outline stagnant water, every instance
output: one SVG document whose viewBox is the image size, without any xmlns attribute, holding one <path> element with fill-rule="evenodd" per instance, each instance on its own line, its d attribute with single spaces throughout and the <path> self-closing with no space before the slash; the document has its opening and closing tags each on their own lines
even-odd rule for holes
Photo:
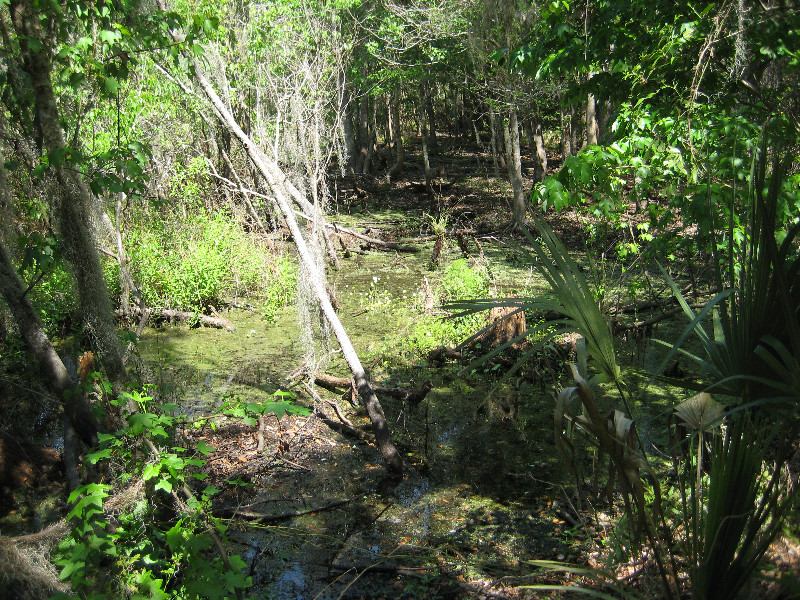
<svg viewBox="0 0 800 600">
<path fill-rule="evenodd" d="M 390 398 L 381 399 L 394 438 L 409 468 L 401 481 L 387 478 L 379 453 L 371 445 L 351 440 L 299 418 L 274 426 L 287 447 L 271 456 L 248 455 L 258 466 L 247 475 L 251 486 L 242 501 L 255 502 L 269 514 L 306 513 L 293 518 L 231 531 L 232 548 L 247 560 L 258 597 L 289 599 L 300 598 L 462 596 L 507 575 L 525 576 L 534 570 L 525 561 L 536 559 L 564 560 L 579 555 L 580 536 L 557 517 L 559 505 L 569 504 L 571 483 L 563 474 L 553 442 L 553 394 L 559 373 L 552 372 L 547 379 L 500 384 L 492 373 L 466 374 L 453 364 L 431 369 L 422 358 L 410 363 L 395 356 L 382 356 L 372 375 L 381 383 L 411 387 L 429 378 L 434 387 L 420 406 L 410 407 Z M 257 311 L 236 310 L 227 314 L 237 331 L 167 327 L 148 330 L 141 339 L 140 354 L 163 399 L 178 402 L 191 414 L 207 414 L 229 401 L 264 402 L 306 358 L 295 309 L 290 307 L 280 312 L 274 322 L 265 322 Z M 362 358 L 379 356 L 387 338 L 396 337 L 407 324 L 391 319 L 380 298 L 400 298 L 418 293 L 426 275 L 423 256 L 357 256 L 336 277 L 333 284 L 343 305 L 340 315 Z M 331 373 L 345 377 L 348 371 L 334 352 L 326 366 Z M 531 278 L 530 271 L 522 268 L 508 275 L 509 286 Z M 519 408 L 512 419 L 501 407 L 513 403 Z M 309 405 L 313 400 L 297 388 L 298 401 Z M 341 402 L 355 422 L 360 413 Z M 323 507 L 346 501 L 330 511 Z M 252 432 L 242 440 L 252 445 Z"/>
</svg>

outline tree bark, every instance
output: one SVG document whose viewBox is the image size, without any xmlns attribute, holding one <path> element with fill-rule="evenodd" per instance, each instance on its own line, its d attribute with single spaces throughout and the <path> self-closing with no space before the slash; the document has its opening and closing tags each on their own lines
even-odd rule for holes
<svg viewBox="0 0 800 600">
<path fill-rule="evenodd" d="M 585 117 L 586 133 L 586 139 L 587 145 L 596 145 L 598 142 L 598 128 L 596 112 L 596 103 L 595 96 L 590 92 L 587 97 Z"/>
<path fill-rule="evenodd" d="M 518 116 L 516 108 L 512 108 L 508 120 L 504 124 L 504 133 L 506 149 L 506 164 L 513 191 L 513 197 L 512 208 L 514 223 L 523 223 L 526 217 L 527 205 L 523 184 Z"/>
<path fill-rule="evenodd" d="M 560 111 L 561 135 L 562 161 L 572 154 L 571 143 L 571 126 L 570 121 L 563 108 Z"/>
<path fill-rule="evenodd" d="M 395 151 L 395 164 L 388 170 L 387 177 L 391 180 L 395 179 L 401 175 L 404 167 L 404 149 L 401 126 L 400 115 L 400 91 L 399 86 L 396 86 L 393 92 L 389 106 L 390 114 L 390 120 L 392 135 L 392 139 Z"/>
<path fill-rule="evenodd" d="M 422 80 L 422 107 L 427 121 L 428 139 L 428 143 L 431 151 L 435 153 L 439 152 L 436 130 L 435 112 L 431 90 L 430 67 L 426 67 L 426 75 Z"/>
<path fill-rule="evenodd" d="M 346 156 L 342 158 L 342 164 L 344 168 L 344 173 L 348 173 L 356 171 L 357 165 L 358 151 L 355 130 L 353 123 L 353 103 L 350 91 L 350 87 L 344 75 L 340 72 L 339 76 L 340 98 L 339 110 L 342 126 L 342 134 Z"/>
<path fill-rule="evenodd" d="M 109 379 L 117 385 L 127 380 L 120 341 L 116 331 L 111 305 L 90 223 L 91 192 L 78 171 L 63 163 L 52 165 L 59 185 L 56 213 L 60 222 L 61 241 L 75 277 L 85 324 L 97 341 Z M 31 82 L 44 148 L 50 155 L 65 154 L 67 149 L 51 78 L 51 53 L 48 36 L 41 28 L 40 14 L 26 2 L 14 1 L 10 8 L 13 23 L 18 35 L 25 40 L 37 40 L 42 46 L 38 52 L 31 51 L 29 42 L 22 43 L 22 62 Z"/>
<path fill-rule="evenodd" d="M 581 147 L 579 140 L 580 129 L 579 125 L 581 120 L 579 112 L 574 105 L 570 105 L 570 151 L 571 155 L 577 154 Z"/>
<path fill-rule="evenodd" d="M 544 143 L 541 120 L 537 110 L 533 116 L 525 121 L 530 147 L 532 157 L 534 161 L 534 181 L 537 183 L 542 181 L 546 175 L 548 166 L 548 160 Z"/>
<path fill-rule="evenodd" d="M 428 115 L 426 115 L 426 106 L 429 101 L 425 98 L 428 94 L 427 86 L 429 85 L 426 79 L 423 78 L 420 83 L 420 92 L 419 121 L 422 145 L 423 163 L 426 190 L 429 194 L 433 193 L 431 182 L 431 172 L 429 150 L 429 140 Z"/>
<path fill-rule="evenodd" d="M 493 163 L 495 178 L 500 179 L 500 167 L 505 168 L 505 162 L 503 161 L 500 149 L 502 143 L 498 134 L 497 114 L 491 104 L 489 106 L 489 113 L 491 133 L 491 146 Z"/>
<path fill-rule="evenodd" d="M 329 299 L 324 281 L 307 246 L 284 191 L 288 179 L 278 165 L 271 162 L 239 126 L 208 80 L 199 62 L 190 57 L 193 63 L 195 77 L 204 93 L 213 106 L 223 125 L 229 129 L 240 142 L 253 163 L 272 188 L 277 202 L 290 229 L 299 255 L 310 275 L 312 285 L 322 312 L 334 333 L 353 376 L 357 388 L 371 421 L 377 444 L 389 470 L 396 473 L 401 473 L 403 469 L 403 461 L 392 441 L 389 429 L 381 406 L 367 378 L 366 373 L 354 348 Z M 163 10 L 164 0 L 159 0 Z"/>
</svg>

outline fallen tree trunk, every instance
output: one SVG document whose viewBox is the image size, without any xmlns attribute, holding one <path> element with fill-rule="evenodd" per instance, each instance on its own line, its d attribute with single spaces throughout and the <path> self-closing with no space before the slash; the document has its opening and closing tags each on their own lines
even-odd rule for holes
<svg viewBox="0 0 800 600">
<path fill-rule="evenodd" d="M 235 328 L 229 320 L 223 317 L 205 315 L 189 312 L 163 308 L 153 308 L 148 310 L 150 318 L 159 318 L 184 322 L 195 320 L 204 325 L 212 327 L 225 329 L 231 332 L 235 332 Z M 139 307 L 131 306 L 129 313 L 140 317 L 143 313 Z M 118 315 L 123 317 L 123 311 L 120 309 L 114 312 Z"/>
<path fill-rule="evenodd" d="M 389 242 L 367 236 L 347 228 L 342 227 L 334 223 L 326 223 L 326 227 L 334 229 L 336 233 L 344 233 L 365 241 L 372 245 L 400 252 L 404 252 L 413 253 L 418 252 L 419 249 L 413 246 L 407 246 L 393 242 Z"/>
<path fill-rule="evenodd" d="M 370 418 L 377 443 L 389 470 L 395 473 L 403 473 L 403 461 L 392 440 L 382 408 L 367 378 L 366 373 L 354 348 L 329 299 L 325 284 L 306 242 L 284 191 L 294 198 L 306 213 L 313 213 L 312 204 L 300 194 L 277 164 L 265 155 L 249 136 L 240 127 L 230 111 L 222 101 L 205 75 L 203 67 L 193 54 L 185 53 L 192 65 L 195 78 L 206 97 L 212 105 L 221 124 L 237 138 L 251 161 L 267 182 L 275 194 L 275 199 L 291 232 L 299 255 L 309 274 L 309 278 L 323 314 L 333 331 L 352 374 L 360 396 Z M 180 43 L 184 40 L 180 34 L 173 32 L 173 38 Z M 165 1 L 159 0 L 161 10 L 166 10 Z"/>
</svg>

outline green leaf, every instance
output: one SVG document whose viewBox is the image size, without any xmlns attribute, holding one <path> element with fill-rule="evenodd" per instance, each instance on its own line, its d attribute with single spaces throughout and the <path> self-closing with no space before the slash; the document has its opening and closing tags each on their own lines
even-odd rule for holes
<svg viewBox="0 0 800 600">
<path fill-rule="evenodd" d="M 154 486 L 156 490 L 162 490 L 168 493 L 171 493 L 173 489 L 173 485 L 171 481 L 165 478 L 166 479 L 162 479 Z"/>
<path fill-rule="evenodd" d="M 119 83 L 116 78 L 110 77 L 104 77 L 103 82 L 104 88 L 107 93 L 111 95 L 116 95 L 121 87 Z"/>
<path fill-rule="evenodd" d="M 146 481 L 158 476 L 161 472 L 161 465 L 157 463 L 148 463 L 143 470 L 142 475 L 143 480 Z"/>
<path fill-rule="evenodd" d="M 204 455 L 207 456 L 212 452 L 215 451 L 215 448 L 205 443 L 205 441 L 201 440 L 196 444 L 195 448 Z"/>
</svg>

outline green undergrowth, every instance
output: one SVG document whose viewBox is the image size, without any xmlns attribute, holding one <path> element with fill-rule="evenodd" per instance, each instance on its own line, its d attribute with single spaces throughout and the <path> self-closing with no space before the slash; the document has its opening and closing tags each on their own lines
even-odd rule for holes
<svg viewBox="0 0 800 600">
<path fill-rule="evenodd" d="M 58 599 L 87 598 L 186 599 L 217 599 L 237 597 L 252 584 L 244 559 L 225 550 L 226 523 L 212 514 L 212 499 L 220 490 L 204 481 L 209 476 L 202 470 L 215 449 L 202 441 L 194 444 L 179 433 L 187 428 L 198 434 L 217 425 L 214 416 L 191 420 L 172 404 L 158 405 L 147 392 L 133 391 L 111 401 L 124 416 L 124 427 L 112 433 L 101 434 L 99 446 L 87 454 L 86 461 L 100 477 L 74 491 L 69 498 L 71 509 L 67 517 L 71 530 L 59 546 L 54 558 L 60 569 L 60 579 L 70 584 L 71 594 L 58 594 Z M 251 424 L 258 415 L 308 414 L 307 410 L 294 404 L 290 394 L 282 392 L 263 403 L 228 403 L 218 411 L 227 418 L 239 418 Z"/>
<path fill-rule="evenodd" d="M 159 215 L 143 222 L 127 232 L 127 245 L 132 274 L 141 287 L 143 297 L 147 305 L 199 312 L 211 305 L 218 305 L 230 299 L 252 297 L 261 299 L 265 316 L 274 318 L 276 309 L 288 303 L 293 296 L 296 279 L 292 260 L 286 255 L 276 255 L 263 246 L 230 217 L 221 213 L 210 214 L 200 210 L 188 220 Z"/>
</svg>

